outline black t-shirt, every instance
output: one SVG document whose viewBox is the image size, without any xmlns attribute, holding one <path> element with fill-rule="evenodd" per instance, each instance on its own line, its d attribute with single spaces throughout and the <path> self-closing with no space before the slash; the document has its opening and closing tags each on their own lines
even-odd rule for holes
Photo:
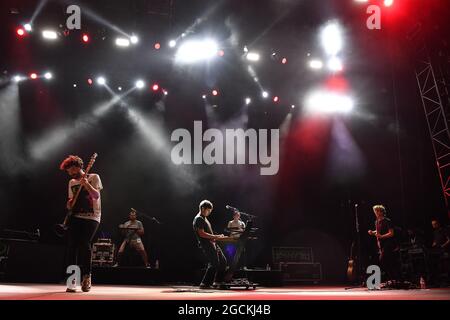
<svg viewBox="0 0 450 320">
<path fill-rule="evenodd" d="M 378 234 L 383 235 L 388 233 L 390 229 L 394 229 L 394 227 L 390 219 L 385 217 L 380 220 L 375 222 L 375 224 L 376 230 Z M 386 247 L 393 248 L 395 245 L 395 237 L 390 237 L 392 238 L 380 239 L 379 240 L 381 248 L 388 248 Z"/>
<path fill-rule="evenodd" d="M 447 232 L 444 227 L 440 227 L 439 229 L 434 230 L 433 235 L 433 240 L 436 244 L 437 246 L 441 246 L 445 243 L 447 242 L 448 236 Z"/>
<path fill-rule="evenodd" d="M 210 240 L 208 239 L 203 238 L 198 235 L 198 229 L 202 229 L 207 233 L 213 234 L 212 230 L 211 225 L 207 219 L 207 218 L 198 213 L 195 217 L 193 221 L 193 229 L 198 242 L 200 246 L 207 245 L 211 244 Z"/>
</svg>

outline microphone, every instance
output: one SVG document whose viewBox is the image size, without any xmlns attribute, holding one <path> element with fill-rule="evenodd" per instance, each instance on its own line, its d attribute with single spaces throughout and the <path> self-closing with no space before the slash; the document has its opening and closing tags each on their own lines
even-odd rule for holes
<svg viewBox="0 0 450 320">
<path fill-rule="evenodd" d="M 228 205 L 226 205 L 226 209 L 230 210 L 239 211 L 238 209 Z"/>
</svg>

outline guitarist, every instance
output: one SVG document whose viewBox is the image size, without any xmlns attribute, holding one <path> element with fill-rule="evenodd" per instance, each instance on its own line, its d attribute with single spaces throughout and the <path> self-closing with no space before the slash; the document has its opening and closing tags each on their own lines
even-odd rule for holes
<svg viewBox="0 0 450 320">
<path fill-rule="evenodd" d="M 198 242 L 199 247 L 201 248 L 208 263 L 204 276 L 200 285 L 200 289 L 207 289 L 217 285 L 219 288 L 223 288 L 223 282 L 227 265 L 227 261 L 220 247 L 216 243 L 215 241 L 225 237 L 223 234 L 218 235 L 214 234 L 210 223 L 207 218 L 211 213 L 213 209 L 213 204 L 207 200 L 203 200 L 199 205 L 199 211 L 193 221 L 193 229 Z"/>
<path fill-rule="evenodd" d="M 385 271 L 387 278 L 386 280 L 391 281 L 398 280 L 397 259 L 398 248 L 394 236 L 394 227 L 390 219 L 386 217 L 386 208 L 382 205 L 373 205 L 373 211 L 376 217 L 375 230 L 369 230 L 367 234 L 376 237 L 379 251 L 379 255 L 380 267 Z"/>
<path fill-rule="evenodd" d="M 91 290 L 91 243 L 99 225 L 101 218 L 101 197 L 100 192 L 103 188 L 100 178 L 98 174 L 85 174 L 83 167 L 83 162 L 81 158 L 75 155 L 70 155 L 60 164 L 60 169 L 64 171 L 72 178 L 69 182 L 68 189 L 68 194 L 67 209 L 71 210 L 71 215 L 68 224 L 68 259 L 69 265 L 80 265 L 82 280 L 81 285 L 83 293 Z M 76 285 L 67 288 L 66 292 L 76 292 Z M 79 188 L 82 188 L 77 199 L 73 198 Z"/>
</svg>

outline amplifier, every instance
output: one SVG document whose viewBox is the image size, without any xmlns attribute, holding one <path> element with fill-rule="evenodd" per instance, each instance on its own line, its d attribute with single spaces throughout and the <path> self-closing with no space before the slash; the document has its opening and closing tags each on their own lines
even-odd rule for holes
<svg viewBox="0 0 450 320">
<path fill-rule="evenodd" d="M 281 262 L 279 265 L 281 270 L 283 274 L 283 278 L 284 282 L 310 282 L 317 283 L 322 280 L 322 271 L 320 263 L 299 263 L 289 262 L 285 263 Z"/>
<path fill-rule="evenodd" d="M 274 265 L 284 262 L 283 263 L 289 262 L 296 263 L 311 263 L 314 261 L 313 256 L 313 252 L 312 247 L 272 247 L 272 261 Z"/>
<path fill-rule="evenodd" d="M 105 239 L 99 239 L 99 242 L 94 243 L 92 249 L 92 265 L 95 266 L 112 266 L 114 262 L 115 245 L 110 242 L 112 241 L 104 241 L 108 239 Z"/>
</svg>

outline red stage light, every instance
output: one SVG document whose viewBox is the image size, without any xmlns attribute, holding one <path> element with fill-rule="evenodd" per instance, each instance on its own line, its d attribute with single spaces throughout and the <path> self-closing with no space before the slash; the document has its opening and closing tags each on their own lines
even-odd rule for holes
<svg viewBox="0 0 450 320">
<path fill-rule="evenodd" d="M 88 43 L 89 41 L 89 36 L 87 34 L 83 34 L 82 38 L 83 42 Z"/>
<path fill-rule="evenodd" d="M 157 50 L 159 50 L 161 47 L 160 43 L 155 43 L 154 48 Z"/>
<path fill-rule="evenodd" d="M 154 84 L 152 87 L 153 91 L 158 91 L 159 89 L 159 85 L 158 84 Z"/>
<path fill-rule="evenodd" d="M 218 52 L 219 56 L 223 57 L 225 53 L 223 52 L 225 51 L 221 50 Z"/>
<path fill-rule="evenodd" d="M 19 36 L 24 36 L 25 34 L 25 30 L 22 28 L 18 28 L 16 31 Z"/>
<path fill-rule="evenodd" d="M 87 81 L 89 85 L 92 85 L 93 83 L 93 81 L 90 77 Z"/>
<path fill-rule="evenodd" d="M 274 102 L 278 102 L 279 101 L 279 97 L 277 96 L 276 95 L 273 99 Z"/>
<path fill-rule="evenodd" d="M 287 63 L 287 59 L 285 58 L 282 59 L 282 64 L 286 64 Z"/>
<path fill-rule="evenodd" d="M 212 93 L 213 96 L 217 96 L 218 95 L 218 91 L 217 90 L 213 90 Z"/>
<path fill-rule="evenodd" d="M 30 76 L 30 78 L 34 80 L 34 79 L 38 79 L 36 78 L 38 77 L 36 73 L 31 73 Z"/>
</svg>

